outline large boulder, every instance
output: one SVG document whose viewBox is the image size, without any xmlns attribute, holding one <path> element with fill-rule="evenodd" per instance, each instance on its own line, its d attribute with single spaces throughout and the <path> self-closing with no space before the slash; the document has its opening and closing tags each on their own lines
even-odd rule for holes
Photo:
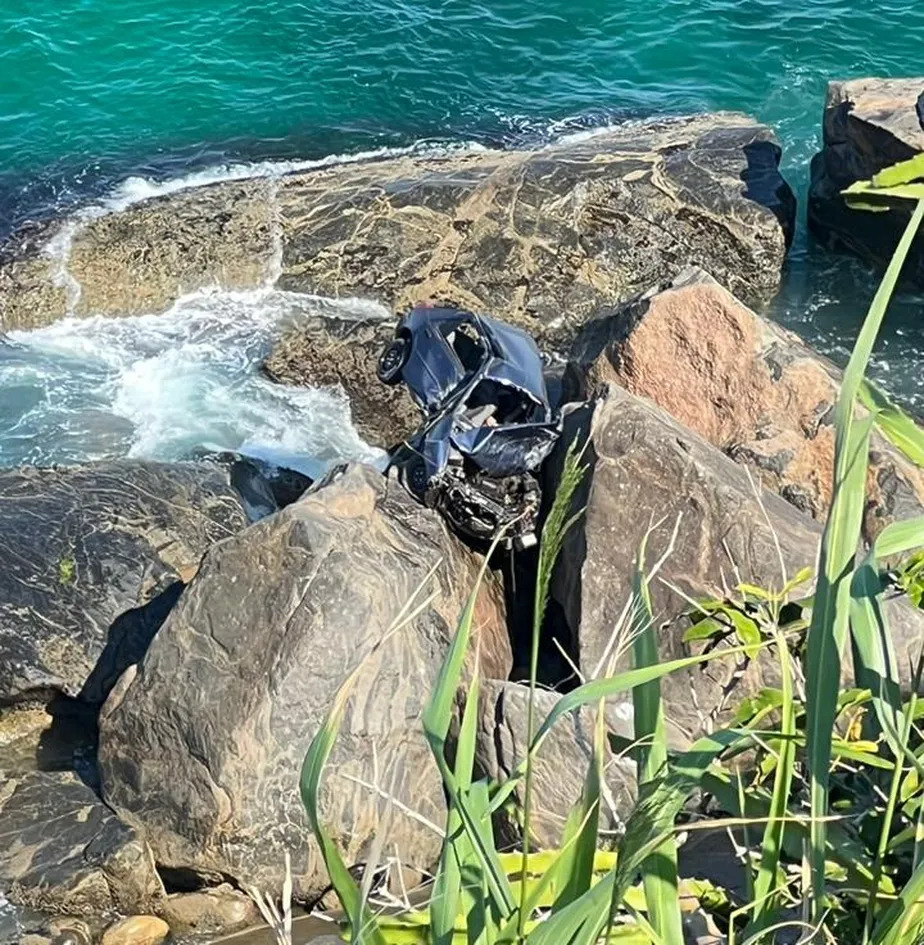
<svg viewBox="0 0 924 945">
<path fill-rule="evenodd" d="M 623 654 L 616 667 L 627 666 L 629 631 L 624 612 L 632 600 L 634 563 L 644 535 L 653 527 L 648 543 L 648 567 L 671 549 L 650 587 L 661 661 L 687 656 L 694 652 L 683 640 L 693 599 L 725 596 L 740 582 L 778 589 L 802 568 L 815 566 L 821 535 L 820 525 L 777 496 L 765 490 L 739 465 L 652 403 L 614 386 L 596 401 L 568 414 L 560 447 L 550 460 L 550 477 L 560 467 L 566 443 L 588 443 L 584 457 L 588 469 L 574 502 L 585 511 L 579 524 L 568 533 L 551 583 L 551 631 L 586 676 L 595 676 L 614 654 Z M 775 659 L 770 655 L 750 662 L 742 656 L 717 659 L 665 678 L 663 688 L 668 718 L 690 739 L 728 715 L 724 712 L 765 685 L 778 685 Z M 906 676 L 924 637 L 924 614 L 897 601 L 889 611 L 898 664 Z M 844 676 L 850 679 L 849 662 L 845 660 Z"/>
<path fill-rule="evenodd" d="M 137 669 L 130 669 L 115 688 L 101 713 L 99 754 L 105 799 L 120 816 L 143 832 L 161 866 L 273 888 L 283 881 L 285 852 L 291 852 L 298 897 L 308 897 L 325 887 L 327 878 L 301 806 L 297 783 L 304 754 L 348 676 L 359 673 L 326 778 L 322 808 L 324 819 L 349 864 L 361 861 L 378 829 L 411 865 L 433 866 L 441 838 L 407 811 L 441 824 L 444 800 L 439 776 L 422 733 L 420 716 L 482 562 L 451 536 L 437 515 L 414 502 L 399 485 L 367 467 L 350 466 L 314 487 L 299 502 L 213 548 Z M 489 575 L 474 617 L 485 674 L 507 676 L 511 660 L 500 587 Z"/>
<path fill-rule="evenodd" d="M 349 397 L 352 420 L 362 438 L 372 446 L 390 448 L 410 436 L 421 423 L 422 415 L 404 385 L 386 386 L 377 379 L 376 369 L 380 354 L 394 336 L 395 322 L 386 318 L 349 318 L 320 315 L 307 318 L 282 335 L 263 364 L 263 371 L 272 380 L 289 385 L 313 387 L 341 386 Z"/>
<path fill-rule="evenodd" d="M 64 315 L 124 315 L 165 311 L 180 294 L 207 286 L 238 288 L 275 284 L 277 288 L 324 295 L 371 297 L 397 310 L 430 298 L 487 311 L 549 337 L 564 337 L 601 307 L 629 297 L 687 264 L 700 264 L 747 301 L 766 299 L 775 292 L 794 221 L 796 201 L 777 170 L 781 151 L 770 129 L 743 115 L 723 113 L 679 119 L 637 122 L 533 151 L 480 151 L 442 156 L 408 156 L 382 161 L 339 165 L 269 181 L 228 182 L 139 203 L 121 212 L 66 222 L 44 244 L 33 234 L 13 238 L 0 253 L 0 330 L 46 323 Z"/>
<path fill-rule="evenodd" d="M 118 673 L 139 657 L 185 582 L 195 574 L 204 551 L 212 544 L 240 530 L 247 522 L 239 499 L 221 468 L 206 464 L 170 464 L 120 460 L 70 468 L 27 468 L 0 471 L 0 560 L 0 702 L 46 696 L 53 691 L 101 702 Z"/>
<path fill-rule="evenodd" d="M 591 322 L 576 341 L 571 355 L 585 370 L 591 391 L 612 382 L 651 400 L 734 459 L 749 466 L 761 483 L 813 517 L 823 519 L 829 507 L 832 489 L 834 445 L 833 412 L 843 373 L 793 334 L 755 314 L 702 270 L 688 269 L 666 285 L 652 289 L 611 316 Z M 872 538 L 892 519 L 912 517 L 924 511 L 924 475 L 879 436 L 875 438 L 869 481 L 866 536 Z"/>
<path fill-rule="evenodd" d="M 895 201 L 895 206 L 887 212 L 872 212 L 848 209 L 840 191 L 859 180 L 864 180 L 886 167 L 919 154 L 924 148 L 924 78 L 893 79 L 865 78 L 829 83 L 823 119 L 824 148 L 812 161 L 808 216 L 809 224 L 816 235 L 829 245 L 845 248 L 876 264 L 884 265 L 891 257 L 913 209 L 912 201 Z M 924 282 L 924 246 L 918 240 L 905 266 L 905 272 L 920 283 Z"/>
<path fill-rule="evenodd" d="M 35 771 L 21 774 L 0 773 L 4 775 L 0 792 L 0 890 L 13 902 L 46 912 L 80 915 L 105 914 L 114 910 L 131 912 L 154 908 L 165 896 L 150 849 L 133 829 L 121 823 L 74 773 Z"/>
<path fill-rule="evenodd" d="M 596 712 L 589 707 L 567 714 L 552 729 L 536 756 L 532 769 L 533 787 L 531 834 L 540 848 L 560 847 L 566 818 L 581 796 L 585 776 L 592 758 Z M 501 782 L 507 779 L 527 754 L 529 687 L 512 682 L 486 680 L 483 685 L 479 709 L 476 762 L 482 774 Z M 614 833 L 621 830 L 632 807 L 636 791 L 635 764 L 631 758 L 613 756 L 606 746 L 605 784 L 600 811 L 600 828 Z M 633 706 L 630 695 L 607 704 L 606 731 L 630 742 L 633 738 Z M 517 819 L 505 809 L 497 814 L 498 842 L 506 846 L 515 846 L 522 834 Z M 535 700 L 535 723 L 537 727 L 553 709 L 562 695 L 539 688 Z M 513 794 L 521 806 L 524 801 L 522 789 Z"/>
</svg>

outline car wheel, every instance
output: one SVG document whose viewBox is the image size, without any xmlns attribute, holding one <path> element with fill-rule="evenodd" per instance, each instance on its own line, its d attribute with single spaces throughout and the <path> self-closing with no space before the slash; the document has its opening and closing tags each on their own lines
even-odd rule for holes
<svg viewBox="0 0 924 945">
<path fill-rule="evenodd" d="M 400 382 L 404 365 L 406 364 L 410 351 L 410 341 L 404 337 L 397 337 L 389 344 L 380 357 L 377 370 L 378 377 L 381 382 L 388 385 L 394 385 Z"/>
<path fill-rule="evenodd" d="M 410 493 L 423 502 L 429 485 L 429 478 L 424 460 L 418 456 L 413 456 L 404 465 L 401 472 L 405 487 Z"/>
</svg>

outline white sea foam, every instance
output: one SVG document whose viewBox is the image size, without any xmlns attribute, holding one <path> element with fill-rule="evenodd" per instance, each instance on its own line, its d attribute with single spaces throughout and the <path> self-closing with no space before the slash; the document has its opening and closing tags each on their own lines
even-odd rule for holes
<svg viewBox="0 0 924 945">
<path fill-rule="evenodd" d="M 437 157 L 467 151 L 486 151 L 482 145 L 472 141 L 450 142 L 429 142 L 423 141 L 404 147 L 387 147 L 351 153 L 329 155 L 319 159 L 307 160 L 268 160 L 248 163 L 244 162 L 217 165 L 185 175 L 160 181 L 138 176 L 128 177 L 104 200 L 102 206 L 109 211 L 121 211 L 134 204 L 149 199 L 222 182 L 260 178 L 279 178 L 288 174 L 341 165 L 412 155 Z"/>
<path fill-rule="evenodd" d="M 39 331 L 10 333 L 8 346 L 0 349 L 0 389 L 6 388 L 5 407 L 0 413 L 0 464 L 89 460 L 118 455 L 175 460 L 200 449 L 237 451 L 316 475 L 330 462 L 351 458 L 381 465 L 384 455 L 363 442 L 350 421 L 348 401 L 341 390 L 296 388 L 276 384 L 263 377 L 257 368 L 280 333 L 309 315 L 324 311 L 346 317 L 387 313 L 380 306 L 364 301 L 335 301 L 271 290 L 243 292 L 203 291 L 181 298 L 163 315 L 116 318 L 65 319 Z"/>
</svg>

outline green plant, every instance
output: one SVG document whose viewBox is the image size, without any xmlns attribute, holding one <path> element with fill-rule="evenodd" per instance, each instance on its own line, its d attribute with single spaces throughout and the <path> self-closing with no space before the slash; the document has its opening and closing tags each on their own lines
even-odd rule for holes
<svg viewBox="0 0 924 945">
<path fill-rule="evenodd" d="M 731 600 L 699 601 L 686 642 L 704 647 L 697 655 L 659 662 L 649 590 L 644 541 L 636 565 L 631 625 L 633 669 L 585 682 L 566 695 L 539 724 L 534 714 L 539 636 L 553 566 L 572 518 L 571 503 L 582 474 L 580 456 L 572 448 L 542 537 L 531 654 L 528 750 L 502 784 L 474 778 L 474 759 L 479 677 L 476 657 L 452 752 L 449 745 L 456 696 L 465 679 L 478 586 L 473 589 L 424 714 L 424 730 L 445 785 L 448 807 L 444 846 L 427 907 L 391 917 L 378 914 L 350 873 L 319 819 L 319 787 L 355 673 L 347 682 L 306 755 L 300 786 L 308 817 L 345 913 L 345 931 L 354 943 L 440 945 L 592 945 L 601 941 L 681 945 L 681 895 L 692 886 L 677 873 L 678 834 L 706 826 L 741 830 L 750 895 L 737 903 L 724 891 L 700 884 L 694 892 L 722 920 L 729 942 L 772 943 L 782 928 L 800 929 L 803 941 L 861 942 L 865 945 L 919 945 L 924 934 L 924 741 L 917 727 L 923 713 L 914 694 L 903 697 L 883 597 L 886 562 L 924 546 L 924 519 L 889 524 L 858 562 L 870 440 L 874 425 L 915 463 L 924 457 L 922 431 L 863 376 L 902 265 L 924 215 L 924 159 L 851 189 L 850 203 L 869 208 L 896 197 L 916 200 L 915 210 L 867 316 L 845 374 L 835 414 L 836 448 L 832 505 L 826 520 L 814 594 L 793 598 L 811 576 L 804 571 L 772 590 L 741 583 Z M 780 681 L 739 704 L 730 722 L 678 754 L 667 749 L 659 681 L 668 674 L 727 657 L 776 662 Z M 598 707 L 593 748 L 580 799 L 569 814 L 558 850 L 532 852 L 533 761 L 553 725 L 581 706 Z M 606 743 L 602 709 L 606 698 L 632 691 L 636 727 L 631 750 L 637 762 L 639 795 L 615 854 L 600 850 L 598 823 Z M 520 789 L 524 792 L 522 850 L 498 852 L 491 819 Z M 842 660 L 850 642 L 857 685 L 842 689 Z M 709 800 L 701 816 L 688 811 L 690 798 L 700 793 Z M 411 601 L 400 620 L 417 613 Z M 904 573 L 911 588 L 914 564 Z"/>
</svg>

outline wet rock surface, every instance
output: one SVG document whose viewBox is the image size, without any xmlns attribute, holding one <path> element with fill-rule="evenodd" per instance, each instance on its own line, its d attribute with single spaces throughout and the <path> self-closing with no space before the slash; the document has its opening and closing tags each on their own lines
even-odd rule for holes
<svg viewBox="0 0 924 945">
<path fill-rule="evenodd" d="M 580 797 L 593 750 L 595 712 L 586 708 L 562 718 L 552 730 L 537 755 L 532 770 L 534 787 L 531 826 L 534 842 L 546 849 L 560 847 L 566 818 Z M 529 688 L 516 683 L 488 680 L 483 683 L 479 715 L 476 762 L 482 774 L 503 782 L 526 756 L 528 744 L 527 723 Z M 609 757 L 606 762 L 605 789 L 600 812 L 601 830 L 619 832 L 633 804 L 636 785 L 634 760 Z M 607 706 L 607 731 L 631 741 L 633 736 L 631 695 L 627 701 L 615 702 Z M 515 845 L 521 838 L 520 828 L 506 811 L 497 814 L 498 844 Z M 540 689 L 536 695 L 536 717 L 540 722 L 551 712 L 561 695 Z M 522 804 L 522 790 L 513 795 Z"/>
<path fill-rule="evenodd" d="M 215 547 L 158 634 L 139 669 L 129 670 L 110 695 L 101 715 L 100 761 L 105 800 L 149 841 L 160 865 L 268 888 L 281 886 L 285 852 L 292 852 L 297 895 L 306 899 L 328 885 L 295 787 L 307 747 L 351 671 L 361 666 L 326 780 L 322 815 L 349 863 L 360 862 L 376 830 L 384 829 L 412 865 L 433 865 L 440 837 L 394 808 L 385 828 L 380 790 L 433 821 L 442 821 L 444 801 L 440 779 L 420 727 L 420 714 L 478 570 L 480 560 L 451 536 L 437 515 L 419 506 L 396 484 L 368 467 L 352 466 L 315 487 L 297 503 Z M 489 578 L 476 613 L 484 673 L 505 677 L 511 661 L 500 588 Z M 436 595 L 406 626 L 400 626 L 415 593 Z"/>
<path fill-rule="evenodd" d="M 317 316 L 305 320 L 282 336 L 262 366 L 265 374 L 275 381 L 289 385 L 310 387 L 341 386 L 349 397 L 352 420 L 362 438 L 371 445 L 387 449 L 401 442 L 413 433 L 421 423 L 421 414 L 404 385 L 386 386 L 377 379 L 376 370 L 380 354 L 394 336 L 395 322 L 386 318 L 341 318 L 329 316 Z"/>
<path fill-rule="evenodd" d="M 240 501 L 224 474 L 215 466 L 118 461 L 77 467 L 48 469 L 28 468 L 0 471 L 0 617 L 0 702 L 42 697 L 52 691 L 101 702 L 118 673 L 140 656 L 185 582 L 193 576 L 207 547 L 239 530 L 247 523 Z"/>
<path fill-rule="evenodd" d="M 195 892 L 174 894 L 168 897 L 159 910 L 160 917 L 166 921 L 174 935 L 191 933 L 212 935 L 232 933 L 259 921 L 260 917 L 257 907 L 249 897 L 226 884 L 219 887 Z"/>
<path fill-rule="evenodd" d="M 823 131 L 824 149 L 813 159 L 808 210 L 809 224 L 816 235 L 829 245 L 844 248 L 883 267 L 891 257 L 913 209 L 913 201 L 895 201 L 894 207 L 885 213 L 848 209 L 840 192 L 857 180 L 864 180 L 886 167 L 919 154 L 924 148 L 924 107 L 921 103 L 924 95 L 924 77 L 903 79 L 867 78 L 829 83 L 824 112 Z M 924 284 L 924 251 L 919 240 L 911 251 L 904 270 L 919 284 Z"/>
<path fill-rule="evenodd" d="M 326 168 L 281 179 L 223 183 L 137 204 L 123 211 L 73 224 L 56 239 L 66 242 L 70 292 L 60 287 L 60 272 L 35 233 L 13 238 L 2 251 L 0 328 L 33 327 L 62 317 L 65 313 L 123 315 L 164 312 L 180 295 L 208 285 L 239 289 L 271 284 L 291 291 L 374 298 L 397 311 L 430 298 L 484 311 L 524 326 L 548 340 L 566 338 L 599 308 L 625 299 L 674 274 L 682 265 L 699 264 L 748 302 L 773 295 L 794 222 L 795 200 L 778 171 L 780 150 L 770 130 L 744 115 L 721 114 L 633 123 L 581 140 L 564 142 L 536 151 L 486 151 L 441 157 L 411 157 Z"/>
<path fill-rule="evenodd" d="M 591 391 L 614 381 L 632 393 L 650 399 L 735 460 L 751 468 L 762 485 L 819 520 L 825 517 L 831 498 L 834 452 L 833 412 L 843 373 L 793 334 L 755 314 L 702 270 L 688 269 L 662 287 L 652 289 L 611 316 L 589 324 L 576 341 L 571 356 L 583 367 Z M 872 540 L 887 522 L 920 514 L 924 505 L 924 479 L 920 471 L 880 437 L 876 437 L 870 473 L 866 536 Z"/>
<path fill-rule="evenodd" d="M 72 772 L 34 771 L 19 775 L 5 772 L 0 789 L 0 889 L 13 902 L 43 911 L 81 915 L 102 914 L 112 910 L 134 911 L 150 907 L 164 895 L 150 850 L 135 831 L 118 820 L 89 788 Z"/>
</svg>

